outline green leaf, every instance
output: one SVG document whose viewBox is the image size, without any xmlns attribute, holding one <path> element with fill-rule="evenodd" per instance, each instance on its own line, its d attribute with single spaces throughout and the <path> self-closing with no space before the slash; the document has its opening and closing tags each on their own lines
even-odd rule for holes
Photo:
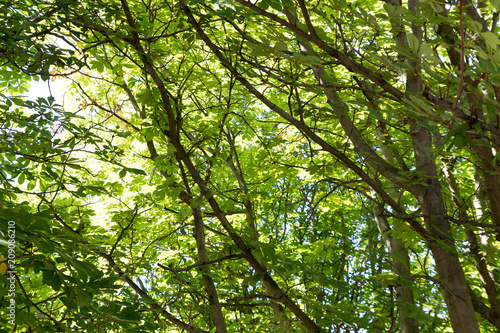
<svg viewBox="0 0 500 333">
<path fill-rule="evenodd" d="M 484 39 L 489 50 L 496 50 L 499 44 L 500 44 L 500 40 L 494 33 L 487 31 L 485 32 L 480 33 L 480 34 Z"/>
<path fill-rule="evenodd" d="M 26 180 L 25 175 L 24 173 L 21 173 L 18 178 L 18 182 L 19 184 L 23 184 L 25 181 Z"/>
<path fill-rule="evenodd" d="M 419 55 L 419 51 L 420 43 L 417 38 L 413 33 L 408 33 L 407 36 L 410 48 L 411 49 L 414 56 L 415 56 Z"/>
<path fill-rule="evenodd" d="M 287 45 L 283 42 L 279 41 L 274 45 L 274 49 L 278 51 L 286 51 L 287 49 Z"/>
<path fill-rule="evenodd" d="M 278 11 L 278 12 L 282 12 L 283 9 L 281 4 L 279 0 L 266 0 L 269 5 L 270 6 L 274 9 Z"/>
<path fill-rule="evenodd" d="M 247 277 L 243 280 L 242 285 L 247 285 L 254 286 L 261 281 L 264 276 L 264 274 L 258 273 L 251 276 Z"/>
<path fill-rule="evenodd" d="M 147 174 L 144 170 L 133 168 L 126 168 L 126 171 L 139 175 L 147 175 Z"/>
<path fill-rule="evenodd" d="M 127 170 L 128 169 L 124 168 L 119 172 L 119 177 L 123 179 L 126 175 L 127 174 Z"/>
</svg>

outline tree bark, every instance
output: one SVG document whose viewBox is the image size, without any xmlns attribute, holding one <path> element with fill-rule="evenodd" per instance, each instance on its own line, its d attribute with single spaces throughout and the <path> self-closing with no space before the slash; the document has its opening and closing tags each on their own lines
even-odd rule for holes
<svg viewBox="0 0 500 333">
<path fill-rule="evenodd" d="M 397 237 L 391 236 L 391 229 L 386 217 L 382 216 L 382 209 L 377 206 L 373 206 L 374 213 L 377 226 L 382 236 L 382 238 L 391 256 L 391 263 L 394 273 L 399 276 L 400 280 L 405 280 L 411 275 L 408 251 L 403 242 L 399 239 Z M 395 285 L 396 293 L 396 300 L 403 305 L 398 307 L 399 321 L 399 325 L 402 333 L 419 333 L 419 328 L 418 323 L 405 308 L 405 304 L 415 304 L 413 293 L 410 288 L 407 287 L 402 284 Z"/>
<path fill-rule="evenodd" d="M 391 257 L 391 263 L 394 273 L 399 276 L 400 280 L 410 281 L 408 279 L 411 275 L 410 262 L 408 250 L 402 240 L 392 235 L 390 226 L 385 216 L 382 216 L 383 209 L 375 204 L 373 209 L 377 226 Z M 404 305 L 408 304 L 415 305 L 413 293 L 411 289 L 399 283 L 395 288 L 397 301 L 403 305 L 398 308 L 399 318 L 399 325 L 402 333 L 419 333 L 419 324 L 410 314 Z M 379 122 L 377 129 L 377 136 L 380 142 L 381 156 L 391 163 L 394 161 L 394 155 L 391 150 L 387 145 L 385 137 L 386 131 L 384 124 Z M 391 193 L 394 197 L 397 193 L 395 188 Z"/>
<path fill-rule="evenodd" d="M 226 333 L 227 329 L 221 305 L 218 296 L 214 281 L 210 275 L 210 265 L 207 264 L 200 266 L 209 304 L 217 333 Z M 194 237 L 196 241 L 198 256 L 199 263 L 205 263 L 209 261 L 206 248 L 204 227 L 201 210 L 197 207 L 192 209 L 194 221 Z"/>
<path fill-rule="evenodd" d="M 500 169 L 498 166 L 493 164 L 494 157 L 492 152 L 487 150 L 483 147 L 477 147 L 476 151 L 479 151 L 484 172 L 483 172 L 485 179 L 484 185 L 487 195 L 489 204 L 490 216 L 492 221 L 495 225 L 500 227 L 500 179 L 499 175 Z M 496 240 L 500 242 L 500 234 L 498 231 L 495 235 Z"/>
<path fill-rule="evenodd" d="M 426 228 L 432 238 L 428 246 L 433 254 L 438 275 L 441 285 L 441 291 L 446 303 L 452 327 L 455 333 L 479 333 L 479 326 L 476 318 L 464 272 L 457 254 L 449 222 L 446 218 L 446 211 L 441 190 L 441 186 L 438 180 L 435 162 L 432 153 L 432 141 L 431 134 L 421 126 L 412 123 L 410 131 L 416 160 L 416 171 L 424 175 L 420 180 L 424 183 L 416 197 L 421 206 Z"/>
<path fill-rule="evenodd" d="M 475 264 L 480 276 L 484 289 L 486 292 L 490 305 L 492 314 L 496 314 L 500 318 L 498 310 L 500 309 L 500 304 L 498 300 L 498 291 L 496 290 L 495 283 L 492 277 L 494 275 L 488 269 L 485 258 L 476 234 L 471 226 L 465 222 L 470 220 L 468 216 L 467 211 L 469 204 L 463 200 L 453 173 L 453 165 L 451 163 L 444 163 L 443 171 L 447 179 L 450 190 L 452 194 L 452 199 L 459 212 L 459 217 L 461 221 L 464 221 L 463 227 L 469 244 L 470 251 L 473 256 Z"/>
<path fill-rule="evenodd" d="M 439 181 L 437 175 L 436 163 L 433 154 L 433 143 L 431 134 L 427 129 L 417 124 L 417 118 L 410 123 L 410 136 L 412 143 L 415 157 L 416 171 L 422 175 L 419 180 L 424 184 L 414 194 L 421 207 L 426 228 L 431 238 L 428 245 L 433 254 L 437 273 L 441 283 L 441 291 L 446 303 L 452 327 L 455 333 L 479 333 L 479 326 L 476 318 L 465 275 L 458 256 L 449 222 L 446 218 L 447 214 Z M 406 90 L 411 93 L 422 94 L 422 83 L 420 78 L 417 74 L 420 70 L 420 59 L 413 59 L 408 61 L 414 70 L 407 73 Z M 422 39 L 422 30 L 420 26 L 412 24 L 411 31 L 420 42 Z M 408 0 L 408 9 L 415 13 L 419 0 Z M 418 119 L 425 124 L 426 119 Z"/>
</svg>

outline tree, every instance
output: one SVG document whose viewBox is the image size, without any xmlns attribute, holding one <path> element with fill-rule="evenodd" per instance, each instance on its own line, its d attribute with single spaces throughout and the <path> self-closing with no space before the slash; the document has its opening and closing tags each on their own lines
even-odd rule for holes
<svg viewBox="0 0 500 333">
<path fill-rule="evenodd" d="M 15 260 L 1 282 L 1 307 L 5 311 L 15 298 L 16 320 L 1 316 L 6 331 L 192 331 L 362 332 L 368 331 L 435 332 L 452 328 L 453 332 L 492 332 L 500 328 L 498 245 L 500 240 L 499 109 L 498 2 L 371 1 L 348 2 L 290 0 L 232 1 L 67 1 L 29 1 L 3 4 L 2 51 L 2 154 L 0 223 L 6 259 L 13 251 L 4 233 L 15 228 Z M 51 98 L 30 101 L 23 97 L 31 78 L 65 79 L 71 82 L 64 104 Z M 18 287 L 14 296 L 8 291 L 12 276 Z"/>
</svg>

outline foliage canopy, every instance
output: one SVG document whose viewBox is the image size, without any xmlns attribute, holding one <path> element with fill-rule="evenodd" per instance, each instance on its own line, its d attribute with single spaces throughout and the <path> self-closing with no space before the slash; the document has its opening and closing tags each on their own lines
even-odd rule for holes
<svg viewBox="0 0 500 333">
<path fill-rule="evenodd" d="M 500 1 L 367 0 L 361 1 L 247 0 L 188 0 L 54 1 L 0 1 L 0 121 L 0 252 L 10 269 L 0 277 L 0 332 L 320 332 L 493 332 L 500 330 L 499 268 L 500 214 L 500 48 L 499 31 Z M 26 98 L 31 81 L 65 80 L 68 86 L 64 100 Z M 7 316 L 12 299 L 15 303 L 15 321 Z M 8 287 L 13 276 L 17 287 L 13 295 Z"/>
</svg>

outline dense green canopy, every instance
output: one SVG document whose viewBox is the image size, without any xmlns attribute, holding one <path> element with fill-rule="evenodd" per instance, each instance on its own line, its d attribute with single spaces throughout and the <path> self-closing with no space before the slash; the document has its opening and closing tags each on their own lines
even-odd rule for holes
<svg viewBox="0 0 500 333">
<path fill-rule="evenodd" d="M 4 0 L 0 4 L 0 263 L 0 332 L 447 332 L 466 333 L 497 332 L 500 328 L 500 102 L 500 47 L 499 31 L 500 1 L 366 0 L 226 0 L 84 0 Z M 55 80 L 65 83 L 64 99 L 51 96 L 30 100 L 28 90 L 35 80 L 50 86 Z"/>
</svg>

